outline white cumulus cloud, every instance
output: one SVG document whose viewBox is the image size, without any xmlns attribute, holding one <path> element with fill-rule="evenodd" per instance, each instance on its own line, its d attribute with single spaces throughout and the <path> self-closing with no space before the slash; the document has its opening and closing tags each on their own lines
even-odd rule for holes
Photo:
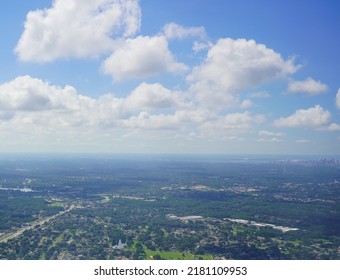
<svg viewBox="0 0 340 280">
<path fill-rule="evenodd" d="M 300 140 L 296 140 L 296 143 L 302 144 L 311 143 L 311 140 L 303 139 L 298 139 Z"/>
<path fill-rule="evenodd" d="M 290 127 L 313 128 L 317 129 L 321 128 L 330 123 L 331 116 L 330 112 L 319 105 L 314 106 L 308 109 L 299 109 L 293 114 L 287 117 L 281 118 L 275 121 L 274 124 L 278 127 Z"/>
<path fill-rule="evenodd" d="M 256 141 L 258 142 L 282 142 L 281 137 L 285 134 L 281 132 L 275 132 L 266 130 L 262 130 L 258 132 L 259 136 L 263 136 Z"/>
<path fill-rule="evenodd" d="M 222 141 L 241 140 L 240 134 L 247 134 L 255 130 L 257 126 L 266 120 L 265 116 L 251 113 L 247 111 L 221 114 L 188 101 L 186 93 L 169 89 L 158 83 L 149 83 L 143 82 L 133 90 L 125 97 L 116 97 L 111 94 L 105 94 L 96 99 L 82 95 L 72 86 L 58 86 L 42 80 L 28 76 L 22 76 L 0 85 L 0 129 L 5 139 L 19 139 L 21 134 L 26 136 L 25 140 L 34 143 L 52 143 L 57 146 L 60 138 L 60 143 L 83 143 L 87 145 L 93 141 L 105 141 L 114 135 L 127 135 L 125 139 L 135 139 L 135 136 L 153 139 L 175 139 L 176 135 L 183 135 L 182 140 L 203 139 Z M 281 133 L 262 130 L 259 134 L 272 141 L 279 140 Z M 338 127 L 334 124 L 328 128 L 336 131 Z"/>
<path fill-rule="evenodd" d="M 316 81 L 310 77 L 305 80 L 301 81 L 291 81 L 288 86 L 288 91 L 291 93 L 301 93 L 306 94 L 312 96 L 320 94 L 326 92 L 328 89 L 327 85 L 324 84 L 319 81 Z"/>
<path fill-rule="evenodd" d="M 51 85 L 47 82 L 32 77 L 28 76 L 20 76 L 9 82 L 0 85 L 0 110 L 5 111 L 33 111 L 56 110 L 74 110 L 89 104 L 91 103 L 91 98 L 83 96 L 77 94 L 76 89 L 71 86 L 65 86 L 64 88 L 57 86 Z"/>
<path fill-rule="evenodd" d="M 259 124 L 265 121 L 265 117 L 262 115 L 254 115 L 247 111 L 240 113 L 231 113 L 224 116 L 217 116 L 213 119 L 208 120 L 203 123 L 200 128 L 203 134 L 207 137 L 223 137 L 227 135 L 232 135 L 242 133 L 246 133 L 253 129 L 253 125 Z"/>
<path fill-rule="evenodd" d="M 262 136 L 267 136 L 280 137 L 284 135 L 284 133 L 278 132 L 274 132 L 265 130 L 261 130 L 260 132 L 259 130 L 259 135 Z"/>
<path fill-rule="evenodd" d="M 282 139 L 275 137 L 270 137 L 272 138 L 268 137 L 270 138 L 261 138 L 256 141 L 259 142 L 282 142 Z"/>
<path fill-rule="evenodd" d="M 324 130 L 331 131 L 340 131 L 340 125 L 336 123 L 331 123 L 329 126 L 324 129 Z"/>
<path fill-rule="evenodd" d="M 183 72 L 187 70 L 187 66 L 182 63 L 177 62 L 168 47 L 168 42 L 164 36 L 156 36 L 152 37 L 146 36 L 140 36 L 136 38 L 126 40 L 119 49 L 115 50 L 110 57 L 105 60 L 102 65 L 102 68 L 105 74 L 110 75 L 114 81 L 118 81 L 126 79 L 141 79 L 160 74 L 164 72 L 179 73 Z"/>
<path fill-rule="evenodd" d="M 163 32 L 166 38 L 170 40 L 173 39 L 182 39 L 190 37 L 198 37 L 202 39 L 203 39 L 207 36 L 206 35 L 204 27 L 186 27 L 179 25 L 175 23 L 167 23 L 163 28 Z"/>
<path fill-rule="evenodd" d="M 339 88 L 337 93 L 336 96 L 336 106 L 339 110 L 340 108 L 340 88 Z"/>
<path fill-rule="evenodd" d="M 215 45 L 211 47 L 204 62 L 200 65 L 194 68 L 192 72 L 187 78 L 188 82 L 191 84 L 190 89 L 196 96 L 199 101 L 203 106 L 214 107 L 236 107 L 242 104 L 239 98 L 239 91 L 246 89 L 255 87 L 274 79 L 286 76 L 295 72 L 298 68 L 294 64 L 293 60 L 284 60 L 281 55 L 261 44 L 257 43 L 253 40 L 238 39 L 236 40 L 228 38 L 226 39 L 220 39 Z"/>
<path fill-rule="evenodd" d="M 195 41 L 192 48 L 194 52 L 198 52 L 203 50 L 208 49 L 212 47 L 212 43 L 211 42 Z"/>
<path fill-rule="evenodd" d="M 42 127 L 48 127 L 56 130 L 67 127 L 79 128 L 89 126 L 102 126 L 111 125 L 118 120 L 123 117 L 126 112 L 122 99 L 116 98 L 111 95 L 105 95 L 96 100 L 92 98 L 79 94 L 75 88 L 71 86 L 62 87 L 53 85 L 45 81 L 27 76 L 21 76 L 9 82 L 0 85 L 0 112 L 5 118 L 5 123 L 10 123 L 19 129 L 25 123 L 35 126 Z"/>
<path fill-rule="evenodd" d="M 28 76 L 21 76 L 6 83 L 0 84 L 0 129 L 8 131 L 15 127 L 17 132 L 25 130 L 41 130 L 58 131 L 62 133 L 80 131 L 92 129 L 105 130 L 112 128 L 128 129 L 180 129 L 191 124 L 199 125 L 211 118 L 210 113 L 196 108 L 190 109 L 190 104 L 185 103 L 180 92 L 170 90 L 157 83 L 155 84 L 142 83 L 133 90 L 130 94 L 125 97 L 118 98 L 111 94 L 105 94 L 96 99 L 79 94 L 75 88 L 71 86 L 62 87 L 53 85 L 46 81 Z M 161 110 L 165 109 L 170 111 L 166 114 Z"/>
<path fill-rule="evenodd" d="M 113 37 L 128 37 L 133 35 L 140 29 L 141 12 L 138 0 L 95 0 L 91 1 L 75 0 L 54 0 L 52 7 L 48 9 L 31 11 L 28 13 L 24 27 L 24 31 L 15 49 L 20 59 L 24 61 L 47 62 L 60 58 L 81 57 L 96 56 L 110 50 L 113 44 Z"/>
<path fill-rule="evenodd" d="M 178 106 L 181 102 L 179 94 L 174 92 L 164 87 L 158 83 L 154 84 L 150 84 L 143 82 L 138 87 L 134 89 L 131 93 L 126 99 L 126 106 L 132 109 L 146 109 L 150 108 L 157 109 L 162 109 L 174 107 Z"/>
</svg>

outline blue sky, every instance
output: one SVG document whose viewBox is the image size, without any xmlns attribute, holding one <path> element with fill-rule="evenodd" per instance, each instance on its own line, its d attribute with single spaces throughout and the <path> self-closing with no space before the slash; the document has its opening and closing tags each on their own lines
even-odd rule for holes
<svg viewBox="0 0 340 280">
<path fill-rule="evenodd" d="M 340 154 L 340 51 L 340 25 L 338 1 L 304 0 L 299 1 L 201 0 L 172 1 L 102 0 L 91 1 L 73 0 L 48 0 L 23 1 L 15 0 L 2 4 L 0 25 L 0 152 L 70 152 L 193 153 L 248 154 Z"/>
</svg>

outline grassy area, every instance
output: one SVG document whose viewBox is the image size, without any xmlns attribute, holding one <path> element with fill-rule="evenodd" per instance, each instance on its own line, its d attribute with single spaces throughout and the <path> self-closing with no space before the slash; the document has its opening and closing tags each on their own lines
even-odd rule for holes
<svg viewBox="0 0 340 280">
<path fill-rule="evenodd" d="M 214 256 L 210 255 L 196 255 L 188 253 L 183 253 L 178 251 L 172 252 L 146 249 L 148 248 L 144 245 L 143 245 L 143 249 L 146 254 L 146 258 L 147 260 L 151 260 L 155 259 L 156 254 L 157 255 L 161 257 L 161 259 L 168 260 L 197 260 L 201 259 L 206 260 L 212 260 Z M 129 247 L 129 251 L 135 252 L 138 241 L 134 240 L 133 244 Z"/>
<path fill-rule="evenodd" d="M 331 245 L 334 243 L 326 239 L 319 239 L 315 241 L 318 242 L 319 242 L 324 245 Z"/>
<path fill-rule="evenodd" d="M 54 246 L 61 242 L 65 234 L 66 233 L 62 233 L 57 237 L 56 236 L 55 240 L 53 240 L 52 246 Z"/>
<path fill-rule="evenodd" d="M 246 231 L 246 228 L 243 226 L 237 225 L 233 225 L 232 228 L 232 232 L 234 236 L 237 236 L 238 233 L 242 233 Z"/>
<path fill-rule="evenodd" d="M 211 260 L 213 259 L 212 255 L 196 255 L 188 253 L 184 253 L 176 251 L 177 252 L 169 252 L 155 251 L 144 248 L 144 250 L 146 254 L 146 258 L 149 260 L 155 259 L 154 258 L 155 255 L 158 255 L 162 258 L 160 259 L 171 260 L 196 260 L 200 259 L 207 260 Z"/>
</svg>

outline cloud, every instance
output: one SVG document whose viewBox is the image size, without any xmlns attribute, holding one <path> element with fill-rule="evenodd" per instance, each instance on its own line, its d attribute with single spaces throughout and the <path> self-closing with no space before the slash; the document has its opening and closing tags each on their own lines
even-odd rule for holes
<svg viewBox="0 0 340 280">
<path fill-rule="evenodd" d="M 267 136 L 280 137 L 284 135 L 284 133 L 278 132 L 274 132 L 265 130 L 261 130 L 260 132 L 259 130 L 259 135 L 262 136 Z"/>
<path fill-rule="evenodd" d="M 237 39 L 237 40 L 228 38 L 226 39 L 221 39 L 213 46 L 209 50 L 206 58 L 202 64 L 194 68 L 191 74 L 186 78 L 190 85 L 191 92 L 195 94 L 199 102 L 204 106 L 213 108 L 226 107 L 238 107 L 242 103 L 239 98 L 239 92 L 245 89 L 253 88 L 271 80 L 284 77 L 295 72 L 298 68 L 294 64 L 293 60 L 283 60 L 281 55 L 261 44 L 257 44 L 254 40 Z"/>
<path fill-rule="evenodd" d="M 254 115 L 247 111 L 240 113 L 231 113 L 224 116 L 215 116 L 215 118 L 208 121 L 202 124 L 200 128 L 204 135 L 208 137 L 212 136 L 219 137 L 223 137 L 226 135 L 242 133 L 246 133 L 253 129 L 253 125 L 259 124 L 265 121 L 265 117 L 262 115 Z"/>
<path fill-rule="evenodd" d="M 260 92 L 254 92 L 249 94 L 249 97 L 256 98 L 270 98 L 271 96 L 268 92 L 264 91 Z"/>
<path fill-rule="evenodd" d="M 340 88 L 339 88 L 337 93 L 336 96 L 336 106 L 339 110 L 340 108 Z"/>
<path fill-rule="evenodd" d="M 146 78 L 166 72 L 175 73 L 181 73 L 187 71 L 187 66 L 176 61 L 169 49 L 167 39 L 163 36 L 156 36 L 152 37 L 146 36 L 140 36 L 133 39 L 127 39 L 120 48 L 114 51 L 111 56 L 104 61 L 102 65 L 102 68 L 105 74 L 110 75 L 114 81 L 118 81 L 128 79 L 141 79 Z"/>
<path fill-rule="evenodd" d="M 281 137 L 285 134 L 280 132 L 275 132 L 264 130 L 259 131 L 259 136 L 264 136 L 257 140 L 257 142 L 282 142 L 282 140 L 278 137 Z"/>
<path fill-rule="evenodd" d="M 203 42 L 195 41 L 192 48 L 195 51 L 193 52 L 198 52 L 203 50 L 208 49 L 212 47 L 212 44 L 209 42 Z"/>
<path fill-rule="evenodd" d="M 179 25 L 175 23 L 167 23 L 163 28 L 163 32 L 165 36 L 168 40 L 177 39 L 182 39 L 190 37 L 197 37 L 201 39 L 203 39 L 206 37 L 206 33 L 204 27 L 186 27 Z"/>
<path fill-rule="evenodd" d="M 240 105 L 240 108 L 245 109 L 249 108 L 249 107 L 253 106 L 253 104 L 251 100 L 250 99 L 246 99 L 242 101 Z"/>
<path fill-rule="evenodd" d="M 105 130 L 113 128 L 126 129 L 172 129 L 180 130 L 187 125 L 198 125 L 211 119 L 211 113 L 197 108 L 190 108 L 190 104 L 185 102 L 181 93 L 167 89 L 160 84 L 150 84 L 143 82 L 124 98 L 118 98 L 110 94 L 103 95 L 96 99 L 84 96 L 78 93 L 74 87 L 70 86 L 61 87 L 53 85 L 45 81 L 27 76 L 22 76 L 0 85 L 0 127 L 8 131 L 15 127 L 17 131 L 27 130 L 31 126 L 31 130 L 47 128 L 51 131 L 73 131 L 94 129 L 99 130 Z M 164 109 L 169 110 L 168 114 L 163 113 Z"/>
<path fill-rule="evenodd" d="M 280 127 L 314 128 L 316 129 L 321 128 L 330 123 L 331 116 L 330 112 L 326 110 L 319 105 L 317 105 L 308 109 L 302 109 L 298 110 L 290 116 L 276 120 L 274 123 L 275 126 Z"/>
<path fill-rule="evenodd" d="M 12 123 L 12 127 L 17 127 L 18 131 L 23 128 L 23 124 L 29 124 L 35 127 L 47 127 L 62 131 L 66 128 L 89 127 L 113 125 L 113 123 L 123 117 L 126 113 L 122 100 L 111 95 L 105 95 L 97 99 L 95 99 L 79 94 L 75 88 L 71 86 L 61 87 L 49 84 L 48 82 L 28 76 L 21 76 L 9 82 L 0 85 L 0 113 L 11 117 L 6 119 L 4 123 Z"/>
<path fill-rule="evenodd" d="M 210 113 L 204 110 L 198 109 L 179 109 L 173 113 L 165 114 L 164 113 L 158 114 L 151 114 L 147 112 L 143 111 L 136 115 L 130 117 L 123 121 L 122 125 L 127 128 L 135 130 L 155 130 L 186 131 L 189 127 L 196 126 L 200 127 L 204 123 L 214 120 L 215 122 L 216 117 L 211 115 Z"/>
<path fill-rule="evenodd" d="M 124 141 L 135 141 L 136 137 L 156 141 L 175 141 L 180 134 L 180 141 L 237 141 L 246 140 L 243 136 L 256 131 L 259 125 L 266 121 L 266 117 L 246 111 L 242 112 L 224 113 L 208 109 L 188 101 L 186 93 L 169 89 L 158 83 L 141 83 L 125 97 L 116 97 L 111 94 L 105 94 L 96 99 L 81 95 L 73 86 L 57 86 L 45 81 L 27 76 L 22 76 L 6 83 L 0 84 L 0 129 L 4 139 L 16 139 L 21 135 L 25 135 L 26 142 L 41 143 L 45 141 L 53 146 L 59 143 L 83 143 L 87 145 L 92 142 L 103 143 L 114 137 L 123 137 Z M 284 133 L 265 130 L 260 130 L 258 142 L 280 142 Z M 338 130 L 339 126 L 324 120 L 317 130 Z"/>
<path fill-rule="evenodd" d="M 323 129 L 323 130 L 330 131 L 340 131 L 340 125 L 335 123 L 331 123 L 330 125 Z"/>
<path fill-rule="evenodd" d="M 311 141 L 306 139 L 298 139 L 300 140 L 296 140 L 296 143 L 302 144 L 311 143 Z"/>
<path fill-rule="evenodd" d="M 164 87 L 158 83 L 154 84 L 150 84 L 143 82 L 138 87 L 133 90 L 131 94 L 127 97 L 125 102 L 127 107 L 134 109 L 162 109 L 175 107 L 181 105 L 181 99 L 178 93 L 172 91 Z"/>
<path fill-rule="evenodd" d="M 129 127 L 127 128 L 138 129 L 157 130 L 164 129 L 177 130 L 178 128 L 178 123 L 176 117 L 172 115 L 158 114 L 160 115 L 150 115 L 149 113 L 142 111 L 144 112 L 140 112 L 137 116 L 133 116 L 123 122 L 124 126 Z"/>
<path fill-rule="evenodd" d="M 140 29 L 141 12 L 138 0 L 97 0 L 93 1 L 71 0 L 54 0 L 52 7 L 48 9 L 31 11 L 28 13 L 24 27 L 24 31 L 15 49 L 20 59 L 24 61 L 45 62 L 49 62 L 61 58 L 82 57 L 97 56 L 110 50 L 113 45 L 113 37 L 128 37 L 133 35 Z"/>
<path fill-rule="evenodd" d="M 276 137 L 272 137 L 270 138 L 261 138 L 256 141 L 258 142 L 282 142 L 282 139 Z"/>
<path fill-rule="evenodd" d="M 327 85 L 324 84 L 319 81 L 316 81 L 310 77 L 305 80 L 301 81 L 291 81 L 288 86 L 288 91 L 295 94 L 298 93 L 303 93 L 312 96 L 320 94 L 326 92 L 328 89 Z"/>
<path fill-rule="evenodd" d="M 222 116 L 214 114 L 210 111 L 200 108 L 188 108 L 186 109 L 180 109 L 172 114 L 167 114 L 151 115 L 145 112 L 141 112 L 138 116 L 133 116 L 125 121 L 125 125 L 136 130 L 167 130 L 173 133 L 173 131 L 177 131 L 178 135 L 187 136 L 188 140 L 195 138 L 214 140 L 237 141 L 245 140 L 237 135 L 248 133 L 256 125 L 265 121 L 265 117 L 261 115 L 254 115 L 249 112 L 233 113 Z"/>
<path fill-rule="evenodd" d="M 51 85 L 47 82 L 31 77 L 27 75 L 18 77 L 12 81 L 0 85 L 0 110 L 5 111 L 33 111 L 56 110 L 73 110 L 78 109 L 86 104 L 91 103 L 91 99 L 77 94 L 76 90 L 71 86 L 66 86 L 63 88 Z"/>
</svg>

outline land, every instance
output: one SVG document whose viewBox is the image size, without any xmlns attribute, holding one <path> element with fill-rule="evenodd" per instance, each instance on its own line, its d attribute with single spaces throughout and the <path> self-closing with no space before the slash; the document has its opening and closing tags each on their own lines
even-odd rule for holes
<svg viewBox="0 0 340 280">
<path fill-rule="evenodd" d="M 239 157 L 181 156 L 133 156 L 124 155 L 98 156 L 4 155 L 0 159 L 0 259 L 225 259 L 340 259 L 340 163 L 338 159 L 311 158 L 254 157 L 250 158 Z"/>
</svg>

